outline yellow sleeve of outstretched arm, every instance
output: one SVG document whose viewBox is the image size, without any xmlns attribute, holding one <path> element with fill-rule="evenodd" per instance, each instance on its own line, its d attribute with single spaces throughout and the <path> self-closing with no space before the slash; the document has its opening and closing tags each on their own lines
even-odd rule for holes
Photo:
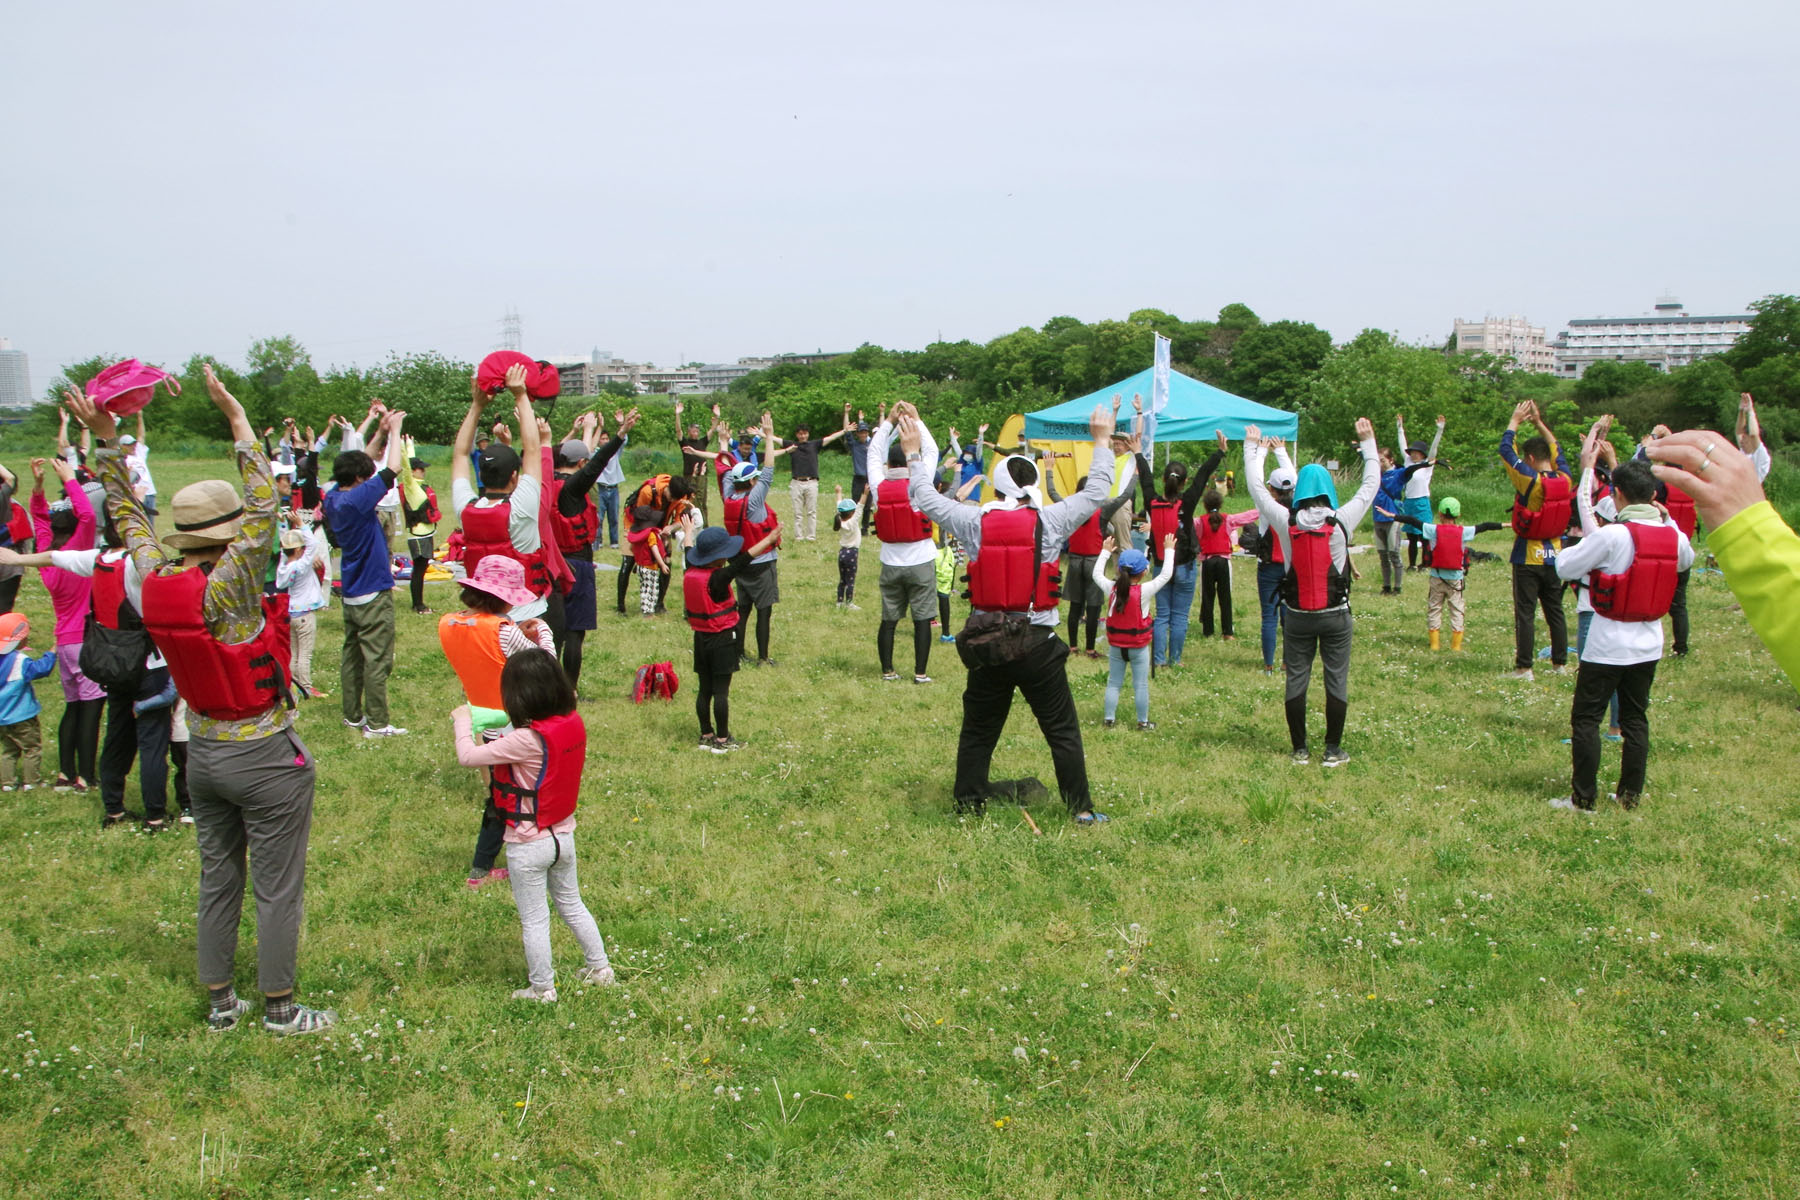
<svg viewBox="0 0 1800 1200">
<path fill-rule="evenodd" d="M 1766 500 L 1741 511 L 1711 533 L 1707 542 L 1750 624 L 1791 681 L 1800 688 L 1800 605 L 1793 599 L 1800 590 L 1800 539 Z"/>
</svg>

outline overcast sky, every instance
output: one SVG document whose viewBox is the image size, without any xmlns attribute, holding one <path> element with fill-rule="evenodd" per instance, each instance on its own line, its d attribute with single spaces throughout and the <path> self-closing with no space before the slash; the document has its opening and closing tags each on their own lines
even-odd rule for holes
<svg viewBox="0 0 1800 1200">
<path fill-rule="evenodd" d="M 1667 288 L 1698 310 L 1735 311 L 1764 293 L 1800 290 L 1798 7 L 1789 0 L 1746 2 L 1103 4 L 1026 3 L 770 4 L 415 3 L 173 3 L 11 5 L 0 92 L 6 186 L 0 193 L 0 333 L 28 352 L 38 390 L 63 362 L 105 351 L 173 363 L 198 350 L 238 363 L 254 337 L 291 332 L 322 367 L 426 348 L 472 359 L 495 346 L 506 307 L 522 313 L 526 351 L 541 356 L 602 350 L 661 363 L 995 335 L 1065 313 L 1090 321 L 1153 305 L 1191 319 L 1243 300 L 1265 317 L 1312 320 L 1343 340 L 1367 326 L 1441 339 L 1453 318 L 1519 312 L 1557 332 L 1568 317 L 1643 312 Z"/>
</svg>

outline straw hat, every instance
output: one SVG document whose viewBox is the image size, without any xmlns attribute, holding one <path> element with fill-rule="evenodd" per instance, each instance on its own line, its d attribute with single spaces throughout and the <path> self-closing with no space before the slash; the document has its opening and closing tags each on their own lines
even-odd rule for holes
<svg viewBox="0 0 1800 1200">
<path fill-rule="evenodd" d="M 179 489 L 171 503 L 171 514 L 175 531 L 163 538 L 164 543 L 175 549 L 203 548 L 227 543 L 241 531 L 243 504 L 239 488 L 222 480 L 204 480 Z"/>
</svg>

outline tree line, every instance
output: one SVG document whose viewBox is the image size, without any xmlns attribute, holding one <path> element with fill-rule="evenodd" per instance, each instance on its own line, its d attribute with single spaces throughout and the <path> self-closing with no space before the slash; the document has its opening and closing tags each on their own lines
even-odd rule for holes
<svg viewBox="0 0 1800 1200">
<path fill-rule="evenodd" d="M 1753 303 L 1753 327 L 1731 350 L 1666 374 L 1640 363 L 1599 362 L 1578 382 L 1514 370 L 1503 357 L 1452 353 L 1452 346 L 1414 346 L 1373 328 L 1337 345 L 1319 326 L 1296 320 L 1265 321 L 1245 304 L 1229 304 L 1211 320 L 1186 320 L 1156 308 L 1089 323 L 1064 315 L 986 341 L 934 342 L 919 350 L 893 350 L 870 344 L 822 364 L 781 363 L 737 380 L 727 393 L 644 398 L 617 384 L 598 397 L 564 396 L 551 420 L 559 434 L 580 410 L 635 405 L 643 411 L 638 440 L 647 446 L 672 446 L 677 398 L 704 427 L 715 402 L 734 428 L 749 424 L 767 407 L 784 433 L 803 420 L 818 432 L 837 428 L 846 408 L 870 416 L 900 400 L 912 402 L 935 429 L 955 426 L 968 439 L 983 422 L 996 429 L 1009 413 L 1033 411 L 1104 387 L 1151 365 L 1155 334 L 1171 338 L 1172 368 L 1237 395 L 1299 414 L 1301 447 L 1309 457 L 1344 457 L 1354 417 L 1369 415 L 1385 445 L 1397 412 L 1419 436 L 1428 436 L 1437 413 L 1450 418 L 1440 458 L 1453 469 L 1474 469 L 1490 462 L 1495 438 L 1518 401 L 1532 398 L 1567 437 L 1591 414 L 1615 412 L 1621 446 L 1659 422 L 1731 429 L 1740 390 L 1755 392 L 1766 435 L 1776 446 L 1800 435 L 1800 297 L 1775 294 Z M 240 367 L 214 356 L 194 355 L 181 366 L 182 396 L 157 399 L 153 418 L 163 442 L 218 440 L 226 433 L 200 379 L 201 364 L 212 361 L 259 430 L 290 416 L 321 431 L 332 413 L 358 421 L 374 396 L 409 413 L 408 427 L 423 443 L 448 444 L 465 410 L 472 365 L 433 352 L 397 353 L 375 366 L 318 369 L 297 339 L 281 335 L 253 342 Z M 39 446 L 55 432 L 57 394 L 63 386 L 79 386 L 118 355 L 98 355 L 66 366 L 43 401 L 5 441 Z"/>
</svg>

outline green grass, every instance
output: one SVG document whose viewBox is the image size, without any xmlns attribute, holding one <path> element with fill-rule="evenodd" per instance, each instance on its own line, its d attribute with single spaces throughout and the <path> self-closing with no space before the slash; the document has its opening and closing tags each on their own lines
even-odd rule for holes
<svg viewBox="0 0 1800 1200">
<path fill-rule="evenodd" d="M 554 1008 L 508 1002 L 524 975 L 516 917 L 505 889 L 462 887 L 478 817 L 476 779 L 453 764 L 446 713 L 460 698 L 428 620 L 403 611 L 392 707 L 408 738 L 366 743 L 341 726 L 335 701 L 339 610 L 323 616 L 316 671 L 335 699 L 304 708 L 299 727 L 320 759 L 300 993 L 344 1015 L 329 1037 L 205 1033 L 193 959 L 196 860 L 191 831 L 154 838 L 99 830 L 96 797 L 9 793 L 0 804 L 10 903 L 0 926 L 0 996 L 11 1050 L 0 1062 L 0 1173 L 9 1194 L 48 1197 L 608 1196 L 1795 1196 L 1798 1059 L 1795 698 L 1712 574 L 1693 580 L 1694 657 L 1658 675 L 1649 797 L 1637 814 L 1553 815 L 1544 801 L 1566 788 L 1569 677 L 1509 685 L 1510 615 L 1504 563 L 1474 570 L 1467 653 L 1427 653 L 1418 576 L 1399 602 L 1379 597 L 1363 555 L 1346 769 L 1288 767 L 1278 681 L 1259 674 L 1251 571 L 1237 569 L 1238 641 L 1190 642 L 1185 669 L 1156 680 L 1153 735 L 1099 728 L 1104 663 L 1072 663 L 1097 800 L 1117 821 L 1082 833 L 1042 805 L 1035 837 L 1014 808 L 959 822 L 947 802 L 962 676 L 951 646 L 935 647 L 932 688 L 880 684 L 875 663 L 875 545 L 865 551 L 860 614 L 834 610 L 835 549 L 825 537 L 784 551 L 772 670 L 739 675 L 732 724 L 750 748 L 726 759 L 696 753 L 691 697 L 635 708 L 625 697 L 636 664 L 666 657 L 688 672 L 685 626 L 604 613 L 587 655 L 590 756 L 579 834 L 584 889 L 624 980 L 616 991 L 566 990 Z M 1047 752 L 1020 704 L 995 757 L 998 773 L 1051 775 Z M 163 497 L 218 464 L 163 462 Z M 253 919 L 248 904 L 237 986 L 254 992 Z M 50 622 L 43 590 L 28 582 L 24 605 L 42 637 Z M 579 960 L 562 929 L 555 940 L 565 985 Z M 55 683 L 40 687 L 50 729 L 61 707 Z"/>
</svg>

